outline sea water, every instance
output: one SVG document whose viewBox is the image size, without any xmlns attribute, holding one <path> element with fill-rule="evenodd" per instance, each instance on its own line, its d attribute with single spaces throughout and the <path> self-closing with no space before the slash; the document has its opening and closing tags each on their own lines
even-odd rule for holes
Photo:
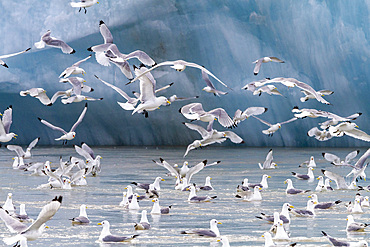
<svg viewBox="0 0 370 247">
<path fill-rule="evenodd" d="M 13 201 L 18 211 L 20 203 L 25 203 L 28 215 L 35 220 L 43 206 L 56 196 L 63 195 L 62 206 L 52 219 L 46 223 L 49 227 L 38 240 L 28 242 L 28 246 L 198 246 L 221 246 L 215 239 L 180 234 L 182 230 L 209 228 L 209 221 L 214 218 L 223 223 L 218 225 L 221 235 L 228 237 L 231 246 L 263 246 L 265 240 L 260 236 L 272 226 L 256 218 L 261 212 L 271 214 L 275 211 L 281 212 L 283 203 L 288 202 L 298 209 L 306 208 L 309 193 L 291 196 L 285 194 L 286 185 L 284 181 L 288 178 L 292 179 L 295 188 L 314 190 L 318 181 L 311 182 L 298 180 L 292 176 L 290 172 L 307 173 L 307 168 L 298 168 L 299 164 L 314 156 L 317 166 L 314 171 L 315 177 L 321 175 L 321 169 L 327 169 L 345 176 L 351 169 L 347 167 L 335 167 L 322 158 L 322 152 L 331 152 L 343 158 L 353 149 L 273 148 L 273 157 L 279 168 L 272 170 L 259 170 L 258 163 L 263 163 L 270 148 L 209 147 L 191 151 L 187 157 L 183 158 L 185 147 L 93 147 L 95 153 L 102 156 L 102 171 L 97 177 L 87 176 L 88 186 L 75 186 L 71 190 L 51 189 L 36 189 L 41 184 L 47 183 L 47 176 L 35 176 L 27 172 L 12 169 L 12 157 L 16 154 L 2 147 L 0 151 L 0 205 L 4 203 L 9 192 L 13 193 Z M 290 233 L 292 243 L 297 242 L 299 246 L 331 246 L 321 231 L 344 240 L 356 241 L 362 239 L 368 240 L 368 232 L 348 236 L 345 230 L 347 213 L 345 204 L 353 200 L 358 190 L 336 190 L 332 192 L 318 192 L 319 202 L 344 201 L 330 210 L 316 210 L 316 216 L 312 218 L 291 216 Z M 152 160 L 158 161 L 160 157 L 172 164 L 177 163 L 180 167 L 185 160 L 192 166 L 204 160 L 208 162 L 221 161 L 218 165 L 206 167 L 193 177 L 191 182 L 200 185 L 204 184 L 206 176 L 210 176 L 214 191 L 198 192 L 200 196 L 204 195 L 217 196 L 213 202 L 203 203 L 187 203 L 188 192 L 174 190 L 175 178 L 167 176 L 167 170 L 155 164 Z M 153 204 L 149 199 L 139 202 L 140 211 L 130 211 L 119 206 L 124 188 L 133 182 L 152 183 L 158 175 L 166 180 L 161 182 L 160 201 L 161 206 L 173 205 L 169 215 L 153 216 L 149 214 Z M 262 202 L 247 202 L 235 197 L 236 188 L 246 177 L 251 182 L 259 182 L 264 173 L 272 177 L 268 180 L 269 188 L 262 192 Z M 71 156 L 79 157 L 72 146 L 63 147 L 36 147 L 33 151 L 33 162 L 50 160 L 52 167 L 58 167 L 60 155 L 66 161 Z M 102 227 L 96 224 L 107 219 L 111 226 L 111 234 L 125 236 L 136 234 L 141 235 L 129 243 L 109 244 L 102 244 L 98 240 Z M 89 225 L 72 226 L 70 219 L 79 215 L 80 204 L 87 204 L 87 213 L 91 221 Z M 147 210 L 151 229 L 146 231 L 134 231 L 134 223 L 140 221 L 140 214 L 143 209 Z M 355 220 L 366 223 L 370 222 L 368 209 L 364 208 L 364 214 L 355 215 Z M 0 222 L 0 238 L 12 236 L 4 224 Z M 360 148 L 360 153 L 356 160 L 365 152 L 367 148 Z M 369 183 L 359 180 L 358 185 L 364 186 Z M 361 195 L 366 196 L 368 192 L 360 191 Z M 136 190 L 141 196 L 145 191 Z M 332 187 L 336 188 L 335 183 L 331 182 Z"/>
</svg>

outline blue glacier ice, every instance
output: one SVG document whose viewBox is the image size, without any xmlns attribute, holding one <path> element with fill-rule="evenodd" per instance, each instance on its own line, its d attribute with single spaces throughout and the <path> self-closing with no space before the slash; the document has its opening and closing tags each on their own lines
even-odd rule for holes
<svg viewBox="0 0 370 247">
<path fill-rule="evenodd" d="M 6 54 L 32 47 L 30 52 L 6 60 L 9 68 L 0 67 L 0 109 L 1 113 L 8 105 L 13 105 L 13 120 L 12 131 L 18 134 L 18 138 L 12 143 L 27 144 L 39 135 L 41 145 L 59 145 L 54 139 L 60 135 L 37 121 L 37 116 L 68 130 L 76 120 L 83 108 L 84 103 L 63 104 L 59 101 L 50 107 L 44 106 L 37 100 L 30 97 L 21 97 L 18 91 L 36 87 L 43 87 L 50 96 L 56 91 L 68 89 L 67 84 L 59 83 L 58 76 L 67 67 L 90 54 L 87 48 L 103 42 L 99 29 L 99 21 L 103 20 L 113 33 L 114 40 L 121 52 L 126 53 L 139 49 L 146 51 L 156 62 L 181 59 L 203 65 L 233 89 L 229 90 L 214 81 L 217 89 L 229 91 L 227 95 L 219 97 L 203 92 L 204 83 L 199 70 L 188 67 L 184 72 L 177 72 L 165 66 L 153 72 L 159 86 L 174 82 L 171 88 L 160 93 L 167 96 L 174 94 L 185 97 L 199 95 L 197 102 L 202 102 L 206 110 L 223 106 L 232 117 L 236 109 L 244 109 L 250 106 L 266 106 L 269 110 L 260 117 L 272 123 L 284 121 L 292 117 L 291 109 L 295 106 L 325 110 L 344 116 L 359 112 L 364 113 L 356 122 L 360 128 L 370 134 L 369 60 L 370 56 L 370 5 L 368 0 L 349 1 L 345 0 L 330 1 L 312 0 L 299 1 L 277 0 L 236 0 L 232 1 L 182 0 L 146 0 L 128 1 L 105 0 L 87 9 L 87 15 L 73 8 L 65 1 L 18 0 L 14 1 L 1 1 L 0 54 Z M 71 143 L 86 142 L 90 145 L 187 145 L 200 136 L 182 124 L 186 119 L 177 111 L 181 106 L 194 101 L 175 102 L 149 114 L 149 118 L 123 110 L 116 102 L 122 100 L 121 96 L 95 79 L 94 74 L 105 80 L 122 88 L 129 93 L 138 89 L 138 82 L 125 86 L 128 81 L 115 66 L 103 67 L 93 58 L 81 65 L 86 71 L 85 82 L 96 90 L 88 95 L 105 100 L 90 103 L 85 119 L 77 129 L 77 136 Z M 260 132 L 267 127 L 254 119 L 249 119 L 239 124 L 234 131 L 243 138 L 246 146 L 330 146 L 334 147 L 367 146 L 366 142 L 347 137 L 332 139 L 326 142 L 319 142 L 307 136 L 307 131 L 326 119 L 302 119 L 284 126 L 270 138 Z M 294 77 L 307 83 L 317 90 L 330 89 L 336 93 L 325 98 L 333 104 L 329 107 L 314 100 L 302 103 L 298 100 L 302 95 L 298 88 L 289 89 L 277 84 L 280 92 L 287 97 L 263 95 L 259 97 L 241 89 L 246 83 L 268 77 L 281 77 Z M 77 51 L 72 55 L 63 54 L 59 49 L 49 48 L 38 50 L 32 45 L 50 28 L 53 36 L 64 40 Z M 254 76 L 252 62 L 263 56 L 275 56 L 284 60 L 284 64 L 272 63 L 264 64 L 259 74 Z M 223 129 L 217 122 L 214 128 Z M 131 65 L 140 63 L 132 60 Z"/>
</svg>

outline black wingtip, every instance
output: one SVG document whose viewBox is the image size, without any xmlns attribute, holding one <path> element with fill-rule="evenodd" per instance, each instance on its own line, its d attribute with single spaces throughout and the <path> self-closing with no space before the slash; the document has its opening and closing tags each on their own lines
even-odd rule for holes
<svg viewBox="0 0 370 247">
<path fill-rule="evenodd" d="M 12 105 L 9 105 L 8 109 L 12 109 Z"/>
<path fill-rule="evenodd" d="M 87 51 L 93 52 L 92 47 L 90 47 L 86 49 L 89 50 Z"/>
<path fill-rule="evenodd" d="M 38 117 L 38 119 L 41 123 L 42 119 Z"/>
<path fill-rule="evenodd" d="M 55 198 L 51 201 L 59 201 L 57 202 L 62 203 L 62 201 L 63 197 L 61 196 L 57 197 L 59 196 L 55 196 Z"/>
<path fill-rule="evenodd" d="M 50 103 L 48 104 L 46 105 L 48 106 L 52 106 L 54 104 Z"/>
<path fill-rule="evenodd" d="M 31 50 L 31 48 L 28 48 L 24 51 L 28 52 L 27 51 Z"/>
<path fill-rule="evenodd" d="M 100 20 L 99 25 L 101 25 L 105 24 L 104 21 Z"/>
<path fill-rule="evenodd" d="M 322 231 L 321 231 L 324 236 L 327 236 L 326 232 Z"/>
<path fill-rule="evenodd" d="M 291 175 L 296 175 L 296 173 L 294 172 L 290 172 L 293 174 Z"/>
<path fill-rule="evenodd" d="M 299 107 L 298 106 L 294 106 L 293 109 L 299 109 Z"/>
<path fill-rule="evenodd" d="M 206 165 L 208 161 L 206 160 L 201 161 Z"/>
<path fill-rule="evenodd" d="M 146 67 L 142 62 L 139 66 L 140 68 L 145 67 Z"/>
<path fill-rule="evenodd" d="M 217 196 L 213 196 L 210 198 L 214 199 L 218 197 Z"/>
<path fill-rule="evenodd" d="M 98 79 L 100 78 L 96 75 L 93 75 Z"/>
<path fill-rule="evenodd" d="M 183 234 L 187 234 L 186 231 L 182 231 L 179 233 Z"/>
<path fill-rule="evenodd" d="M 88 106 L 87 102 L 86 104 L 85 102 L 85 108 L 89 107 Z"/>
<path fill-rule="evenodd" d="M 7 64 L 5 63 L 2 65 L 7 68 L 9 68 Z"/>
<path fill-rule="evenodd" d="M 133 65 L 133 68 L 136 69 L 137 69 L 136 65 Z"/>
<path fill-rule="evenodd" d="M 69 54 L 74 54 L 76 52 L 73 48 L 73 51 Z"/>
<path fill-rule="evenodd" d="M 326 170 L 325 169 L 321 169 L 321 171 L 325 176 L 325 172 Z"/>
<path fill-rule="evenodd" d="M 259 74 L 258 73 L 254 73 L 255 76 Z"/>
<path fill-rule="evenodd" d="M 160 158 L 160 161 L 163 162 L 165 160 L 162 158 Z"/>
<path fill-rule="evenodd" d="M 173 82 L 172 82 L 168 85 L 171 86 L 175 83 Z"/>
<path fill-rule="evenodd" d="M 323 158 L 325 155 L 324 151 L 322 154 Z"/>
</svg>

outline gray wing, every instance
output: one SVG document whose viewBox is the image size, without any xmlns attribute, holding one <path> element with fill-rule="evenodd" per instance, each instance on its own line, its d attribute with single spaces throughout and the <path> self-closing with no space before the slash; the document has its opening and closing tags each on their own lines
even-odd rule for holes
<svg viewBox="0 0 370 247">
<path fill-rule="evenodd" d="M 322 209 L 327 209 L 333 206 L 335 203 L 331 202 L 328 202 L 324 203 L 320 203 L 316 205 L 315 204 L 315 208 Z"/>
<path fill-rule="evenodd" d="M 148 55 L 143 51 L 139 50 L 132 52 L 125 56 L 125 60 L 127 60 L 133 58 L 137 58 L 139 61 L 148 66 L 152 66 L 155 65 L 155 61 Z"/>
<path fill-rule="evenodd" d="M 8 229 L 13 233 L 18 233 L 22 232 L 28 228 L 27 225 L 24 224 L 20 222 L 8 214 L 4 209 L 0 208 L 0 217 L 4 222 Z"/>
<path fill-rule="evenodd" d="M 262 64 L 262 60 L 264 59 L 261 58 L 257 60 L 256 63 L 256 64 L 253 71 L 255 76 L 256 75 L 260 72 L 259 71 Z"/>
<path fill-rule="evenodd" d="M 202 114 L 206 112 L 204 110 L 201 103 L 191 103 L 187 105 L 186 105 L 181 108 L 181 113 L 184 114 L 194 114 L 192 113 Z"/>
<path fill-rule="evenodd" d="M 274 62 L 284 63 L 284 61 L 276 57 L 268 57 Z"/>
<path fill-rule="evenodd" d="M 48 96 L 47 96 L 45 91 L 44 91 L 40 93 L 36 96 L 35 96 L 42 104 L 50 106 L 52 103 Z"/>
<path fill-rule="evenodd" d="M 354 166 L 358 169 L 362 169 L 366 160 L 370 155 L 370 147 L 360 158 L 356 163 Z"/>
<path fill-rule="evenodd" d="M 330 171 L 324 170 L 322 170 L 324 175 L 330 179 L 336 182 L 338 189 L 348 189 L 348 187 L 343 176 L 337 174 Z"/>
<path fill-rule="evenodd" d="M 294 121 L 298 119 L 299 118 L 294 117 L 294 118 L 288 120 L 280 123 L 282 126 L 282 124 L 286 124 Z"/>
<path fill-rule="evenodd" d="M 206 166 L 207 162 L 207 160 L 205 160 L 201 162 L 194 166 L 190 168 L 188 172 L 186 174 L 186 176 L 185 176 L 189 184 L 193 175 L 198 173 L 199 172 Z"/>
<path fill-rule="evenodd" d="M 82 121 L 86 113 L 87 109 L 87 104 L 86 102 L 84 109 L 76 122 L 72 127 L 70 131 L 73 132 Z"/>
<path fill-rule="evenodd" d="M 108 235 L 106 236 L 101 240 L 104 242 L 119 242 L 128 241 L 132 239 L 138 235 L 128 236 L 130 237 L 116 236 L 112 235 Z"/>
<path fill-rule="evenodd" d="M 196 234 L 200 236 L 213 237 L 217 237 L 217 235 L 211 230 L 192 230 L 194 235 L 195 234 Z"/>
<path fill-rule="evenodd" d="M 322 153 L 323 157 L 328 161 L 335 165 L 338 165 L 340 162 L 340 158 L 337 156 L 333 154 L 329 153 Z"/>
<path fill-rule="evenodd" d="M 231 131 L 227 131 L 223 132 L 225 133 L 227 138 L 228 138 L 234 143 L 242 143 L 243 141 L 243 139 L 233 132 Z"/>
<path fill-rule="evenodd" d="M 298 194 L 304 192 L 304 191 L 300 189 L 296 189 L 295 188 L 287 190 L 287 193 L 290 194 Z"/>
<path fill-rule="evenodd" d="M 347 231 L 357 231 L 362 230 L 368 225 L 366 225 L 362 223 L 359 223 L 355 222 L 351 224 L 350 224 L 347 229 Z"/>
<path fill-rule="evenodd" d="M 353 159 L 357 156 L 360 151 L 361 150 L 357 150 L 350 152 L 345 158 L 345 163 L 350 163 L 352 160 Z"/>
<path fill-rule="evenodd" d="M 273 125 L 271 124 L 270 123 L 255 116 L 251 116 L 255 118 L 256 118 L 256 119 L 270 127 Z"/>
<path fill-rule="evenodd" d="M 138 99 L 134 99 L 127 95 L 127 93 L 126 93 L 121 89 L 101 79 L 97 76 L 96 75 L 94 76 L 106 85 L 110 87 L 120 94 L 123 97 L 127 100 L 129 101 L 136 100 Z"/>
<path fill-rule="evenodd" d="M 202 70 L 202 78 L 206 83 L 206 85 L 213 89 L 215 89 L 214 85 L 213 84 L 210 80 L 208 75 L 202 68 L 201 72 Z"/>
<path fill-rule="evenodd" d="M 344 130 L 343 132 L 347 135 L 355 138 L 358 139 L 365 141 L 370 142 L 370 135 L 369 135 L 365 132 L 361 130 L 354 128 L 356 129 L 348 130 Z"/>
<path fill-rule="evenodd" d="M 85 143 L 82 143 L 81 146 L 81 148 L 87 152 L 93 159 L 95 159 L 95 155 L 93 150 Z"/>
<path fill-rule="evenodd" d="M 263 168 L 265 169 L 269 169 L 271 165 L 273 158 L 273 151 L 274 150 L 270 149 L 263 164 Z"/>
<path fill-rule="evenodd" d="M 91 58 L 92 55 L 89 55 L 89 56 L 73 64 L 72 66 L 78 67 L 80 64 L 84 62 L 90 58 Z"/>
<path fill-rule="evenodd" d="M 78 79 L 77 77 L 71 77 L 67 79 L 71 84 L 73 87 L 73 91 L 76 95 L 80 95 L 82 90 L 82 84 Z M 64 80 L 60 80 L 63 81 L 64 83 Z"/>
<path fill-rule="evenodd" d="M 18 157 L 21 157 L 25 155 L 25 153 L 21 146 L 15 145 L 8 145 L 6 146 L 8 150 L 13 151 L 15 151 L 16 152 Z"/>
<path fill-rule="evenodd" d="M 174 83 L 171 83 L 167 85 L 155 90 L 155 93 L 157 93 L 161 91 L 165 90 L 172 86 Z"/>
<path fill-rule="evenodd" d="M 269 108 L 261 107 L 251 107 L 247 108 L 247 109 L 243 111 L 243 114 L 247 116 L 248 117 L 255 115 L 260 115 L 267 111 L 268 109 Z"/>
<path fill-rule="evenodd" d="M 12 122 L 12 106 L 10 105 L 4 112 L 3 114 L 2 121 L 5 131 L 5 133 L 9 133 Z"/>
<path fill-rule="evenodd" d="M 76 217 L 72 219 L 73 222 L 77 222 L 79 223 L 86 224 L 90 223 L 90 220 L 87 218 L 83 216 L 78 216 L 80 217 Z"/>
<path fill-rule="evenodd" d="M 76 51 L 66 43 L 64 41 L 56 39 L 52 39 L 46 42 L 45 43 L 50 46 L 56 47 L 61 49 L 63 53 L 70 54 L 72 54 Z"/>
<path fill-rule="evenodd" d="M 59 209 L 61 205 L 62 200 L 62 196 L 58 196 L 60 197 L 55 197 L 52 201 L 43 207 L 37 218 L 28 228 L 25 232 L 28 231 L 37 230 L 45 223 L 52 218 Z"/>
<path fill-rule="evenodd" d="M 219 123 L 224 127 L 232 127 L 234 126 L 234 122 L 233 121 L 227 113 L 223 108 L 217 108 L 208 112 L 208 113 L 213 115 L 218 118 Z"/>
<path fill-rule="evenodd" d="M 120 62 L 122 61 L 116 61 L 110 58 L 109 57 L 109 61 L 116 65 L 121 71 L 128 79 L 132 79 L 133 77 L 130 67 L 128 62 L 126 61 Z"/>
<path fill-rule="evenodd" d="M 100 32 L 103 37 L 104 41 L 104 43 L 113 43 L 113 37 L 110 31 L 106 25 L 103 21 L 100 21 L 99 26 Z"/>
<path fill-rule="evenodd" d="M 52 96 L 51 101 L 52 105 L 57 99 L 58 98 L 62 96 L 67 95 L 67 92 L 65 91 L 58 91 Z"/>
<path fill-rule="evenodd" d="M 167 162 L 161 158 L 160 159 L 161 162 L 157 162 L 153 160 L 153 162 L 154 162 L 158 165 L 163 167 L 167 169 L 171 174 L 175 176 L 179 176 L 179 174 L 177 170 Z"/>
<path fill-rule="evenodd" d="M 195 124 L 188 123 L 184 123 L 186 127 L 187 125 L 187 127 L 192 130 L 196 130 L 202 137 L 203 138 L 204 138 L 209 134 L 207 130 L 200 126 Z"/>
<path fill-rule="evenodd" d="M 9 54 L 0 56 L 0 59 L 2 59 L 18 55 L 26 52 L 30 50 L 32 48 L 27 48 L 27 49 L 20 52 Z"/>
<path fill-rule="evenodd" d="M 42 123 L 48 127 L 54 130 L 56 130 L 62 132 L 63 134 L 67 134 L 67 132 L 61 128 L 53 125 L 45 120 L 38 118 L 40 121 Z"/>
<path fill-rule="evenodd" d="M 297 80 L 295 82 L 296 86 L 310 93 L 320 102 L 325 104 L 330 105 L 330 103 L 324 99 L 321 95 L 316 92 L 312 87 L 305 83 L 301 82 Z"/>
</svg>

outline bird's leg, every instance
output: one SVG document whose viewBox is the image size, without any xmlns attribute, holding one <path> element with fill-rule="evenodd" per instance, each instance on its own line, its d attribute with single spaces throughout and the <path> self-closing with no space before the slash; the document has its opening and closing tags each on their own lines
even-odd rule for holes
<svg viewBox="0 0 370 247">
<path fill-rule="evenodd" d="M 145 109 L 143 112 L 143 113 L 146 119 L 147 117 L 148 119 L 148 113 Z"/>
<path fill-rule="evenodd" d="M 79 12 L 80 12 L 82 8 L 80 6 Z"/>
<path fill-rule="evenodd" d="M 86 15 L 87 11 L 85 7 L 84 8 L 85 13 Z"/>
</svg>

